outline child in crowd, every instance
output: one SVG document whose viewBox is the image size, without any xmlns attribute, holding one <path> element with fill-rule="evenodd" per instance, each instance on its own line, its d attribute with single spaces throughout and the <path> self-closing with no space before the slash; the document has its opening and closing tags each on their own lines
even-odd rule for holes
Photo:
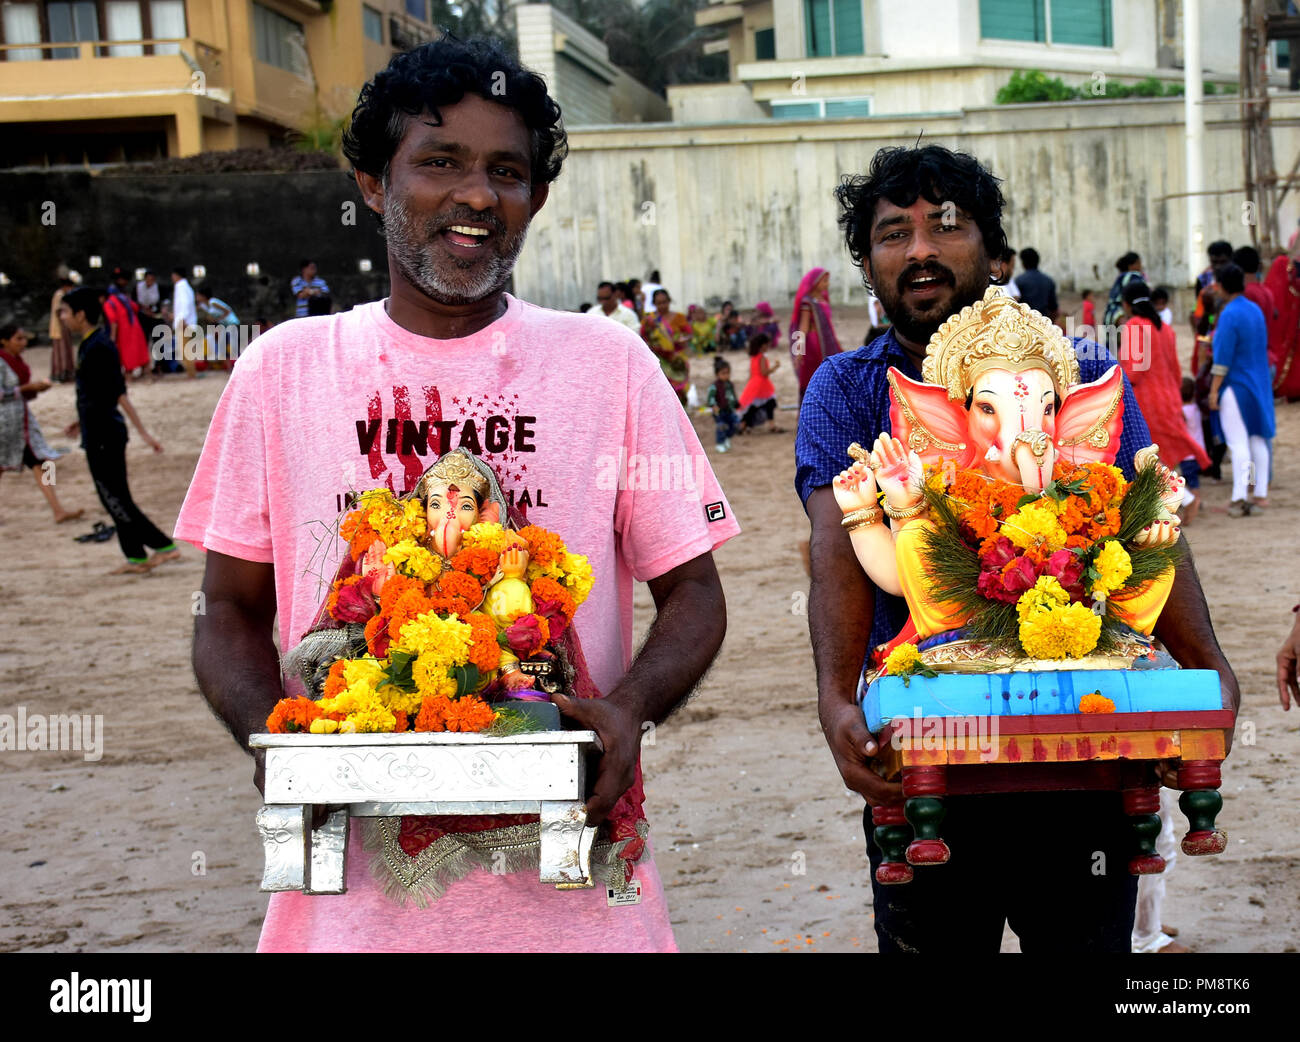
<svg viewBox="0 0 1300 1042">
<path fill-rule="evenodd" d="M 1091 330 L 1095 330 L 1096 324 L 1096 318 L 1095 305 L 1092 299 L 1092 289 L 1082 289 L 1081 321 L 1082 325 L 1086 326 Z"/>
<path fill-rule="evenodd" d="M 716 452 L 724 453 L 730 450 L 730 439 L 740 428 L 740 421 L 736 411 L 739 407 L 739 401 L 731 377 L 731 368 L 727 360 L 719 356 L 714 359 L 715 382 L 710 386 L 707 396 L 707 403 L 715 419 L 716 431 Z"/>
<path fill-rule="evenodd" d="M 769 361 L 765 353 L 771 342 L 770 337 L 764 333 L 758 333 L 749 338 L 747 349 L 750 360 L 750 376 L 739 401 L 740 407 L 746 410 L 742 422 L 742 433 L 756 430 L 768 423 L 770 433 L 783 433 L 784 429 L 775 424 L 774 418 L 777 405 L 774 385 L 769 377 L 780 365 L 780 359 Z"/>
<path fill-rule="evenodd" d="M 1183 377 L 1181 385 L 1181 395 L 1183 403 L 1183 413 L 1189 437 L 1204 450 L 1203 421 L 1201 412 L 1195 401 L 1195 381 L 1190 377 Z M 1192 501 L 1184 505 L 1180 517 L 1184 526 L 1190 523 L 1199 512 L 1200 504 L 1199 486 L 1200 466 L 1194 456 L 1189 456 L 1180 463 L 1180 470 L 1186 482 L 1186 492 L 1194 495 Z M 1156 292 L 1153 292 L 1153 305 L 1155 305 Z"/>
<path fill-rule="evenodd" d="M 1169 292 L 1164 286 L 1154 288 L 1151 294 L 1151 303 L 1160 316 L 1162 323 L 1169 325 L 1173 325 L 1173 314 L 1169 304 Z"/>
</svg>

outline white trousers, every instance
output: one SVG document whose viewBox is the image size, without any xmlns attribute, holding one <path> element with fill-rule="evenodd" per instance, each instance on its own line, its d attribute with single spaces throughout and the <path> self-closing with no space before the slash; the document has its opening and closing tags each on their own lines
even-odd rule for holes
<svg viewBox="0 0 1300 1042">
<path fill-rule="evenodd" d="M 1254 484 L 1254 498 L 1266 498 L 1270 465 L 1268 441 L 1259 435 L 1249 435 L 1232 388 L 1222 387 L 1219 398 L 1219 417 L 1225 441 L 1231 454 L 1233 488 L 1232 501 L 1244 501 L 1247 497 L 1248 486 Z"/>
<path fill-rule="evenodd" d="M 1177 791 L 1162 787 L 1160 793 L 1160 816 L 1162 827 L 1155 844 L 1157 853 L 1166 860 L 1166 869 L 1162 874 L 1140 876 L 1138 882 L 1138 894 L 1134 927 L 1132 937 L 1132 952 L 1137 953 L 1149 953 L 1157 951 L 1173 940 L 1162 932 L 1162 906 L 1168 877 L 1172 874 L 1177 856 L 1178 846 L 1175 837 L 1175 816 L 1178 812 L 1177 803 L 1179 796 Z"/>
</svg>

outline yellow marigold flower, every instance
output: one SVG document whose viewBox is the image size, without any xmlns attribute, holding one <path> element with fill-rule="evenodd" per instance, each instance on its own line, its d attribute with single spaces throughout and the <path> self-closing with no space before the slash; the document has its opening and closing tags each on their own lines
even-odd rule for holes
<svg viewBox="0 0 1300 1042">
<path fill-rule="evenodd" d="M 1022 549 L 1039 549 L 1045 553 L 1051 553 L 1064 548 L 1068 536 L 1057 521 L 1054 501 L 1048 499 L 1036 501 L 1019 509 L 1002 523 L 1000 530 L 1014 545 Z"/>
<path fill-rule="evenodd" d="M 391 685 L 386 685 L 379 689 L 378 694 L 384 705 L 391 712 L 404 711 L 410 716 L 418 714 L 423 697 L 418 690 L 414 692 L 405 692 Z"/>
<path fill-rule="evenodd" d="M 1091 714 L 1096 713 L 1113 713 L 1116 707 L 1114 701 L 1106 696 L 1102 696 L 1099 692 L 1083 695 L 1079 703 L 1079 712 Z"/>
<path fill-rule="evenodd" d="M 1030 658 L 1047 659 L 1081 658 L 1095 649 L 1101 630 L 1101 618 L 1081 604 L 1070 604 L 1033 612 L 1021 620 L 1019 630 L 1020 643 Z"/>
<path fill-rule="evenodd" d="M 383 668 L 377 659 L 369 656 L 356 659 L 345 660 L 343 668 L 343 675 L 346 688 L 359 684 L 369 686 L 372 690 L 378 687 L 385 679 Z"/>
<path fill-rule="evenodd" d="M 439 558 L 413 538 L 407 538 L 389 547 L 384 555 L 383 562 L 393 564 L 400 573 L 424 582 L 432 582 L 441 573 L 442 565 Z"/>
<path fill-rule="evenodd" d="M 582 604 L 588 596 L 594 583 L 593 573 L 587 557 L 584 555 L 565 552 L 563 566 L 564 575 L 562 581 L 572 594 L 576 606 Z"/>
<path fill-rule="evenodd" d="M 1027 617 L 1037 612 L 1051 609 L 1053 606 L 1069 604 L 1069 595 L 1054 576 L 1039 576 L 1034 586 L 1021 595 L 1017 603 L 1017 614 L 1020 621 L 1024 622 Z"/>
<path fill-rule="evenodd" d="M 339 728 L 339 722 L 331 719 L 327 719 L 322 717 L 312 721 L 309 729 L 310 733 L 317 734 L 323 734 L 336 733 Z"/>
<path fill-rule="evenodd" d="M 1099 578 L 1094 583 L 1091 592 L 1095 595 L 1107 595 L 1119 589 L 1132 574 L 1132 565 L 1131 558 L 1118 540 L 1110 539 L 1103 544 L 1093 564 Z"/>
<path fill-rule="evenodd" d="M 417 685 L 419 698 L 417 705 L 426 697 L 439 695 L 449 698 L 456 696 L 457 683 L 448 673 L 448 666 L 434 657 L 421 656 L 415 663 L 412 669 L 412 675 Z"/>
<path fill-rule="evenodd" d="M 504 528 L 498 523 L 480 522 L 467 529 L 462 538 L 462 548 L 483 548 L 499 554 L 505 550 L 507 543 L 507 539 Z"/>
<path fill-rule="evenodd" d="M 468 660 L 468 650 L 473 634 L 472 627 L 453 616 L 445 620 L 439 618 L 434 612 L 426 612 L 402 626 L 397 646 L 401 649 L 415 653 L 430 666 L 438 662 L 444 667 L 465 664 Z"/>
<path fill-rule="evenodd" d="M 894 648 L 887 657 L 885 665 L 888 675 L 908 675 L 914 672 L 921 664 L 921 658 L 919 650 L 915 644 L 909 643 L 903 643 Z"/>
<path fill-rule="evenodd" d="M 355 733 L 385 733 L 394 731 L 396 726 L 396 719 L 393 713 L 380 704 L 374 703 L 349 714 L 345 723 L 351 724 Z"/>
</svg>

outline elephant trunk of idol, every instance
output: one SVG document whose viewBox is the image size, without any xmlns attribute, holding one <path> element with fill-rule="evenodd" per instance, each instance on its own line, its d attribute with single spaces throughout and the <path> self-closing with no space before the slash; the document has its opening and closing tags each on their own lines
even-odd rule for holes
<svg viewBox="0 0 1300 1042">
<path fill-rule="evenodd" d="M 449 559 L 458 552 L 462 534 L 461 528 L 454 516 L 442 516 L 430 534 L 435 550 L 443 557 Z"/>
<path fill-rule="evenodd" d="M 1027 492 L 1040 493 L 1051 478 L 1055 460 L 1055 448 L 1049 436 L 1041 430 L 1030 430 L 1018 435 L 1012 446 L 1012 458 L 1020 476 L 1020 482 Z"/>
</svg>

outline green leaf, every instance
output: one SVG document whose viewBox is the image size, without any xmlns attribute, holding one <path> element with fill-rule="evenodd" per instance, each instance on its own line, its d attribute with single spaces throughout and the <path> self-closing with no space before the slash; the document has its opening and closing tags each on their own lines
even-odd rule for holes
<svg viewBox="0 0 1300 1042">
<path fill-rule="evenodd" d="M 1016 506 L 1017 511 L 1018 510 L 1037 501 L 1040 498 L 1038 494 L 1026 494 L 1018 499 Z"/>
<path fill-rule="evenodd" d="M 450 673 L 457 683 L 457 691 L 456 698 L 473 692 L 479 685 L 481 678 L 480 672 L 474 664 L 470 663 L 465 665 L 452 667 Z"/>
</svg>

